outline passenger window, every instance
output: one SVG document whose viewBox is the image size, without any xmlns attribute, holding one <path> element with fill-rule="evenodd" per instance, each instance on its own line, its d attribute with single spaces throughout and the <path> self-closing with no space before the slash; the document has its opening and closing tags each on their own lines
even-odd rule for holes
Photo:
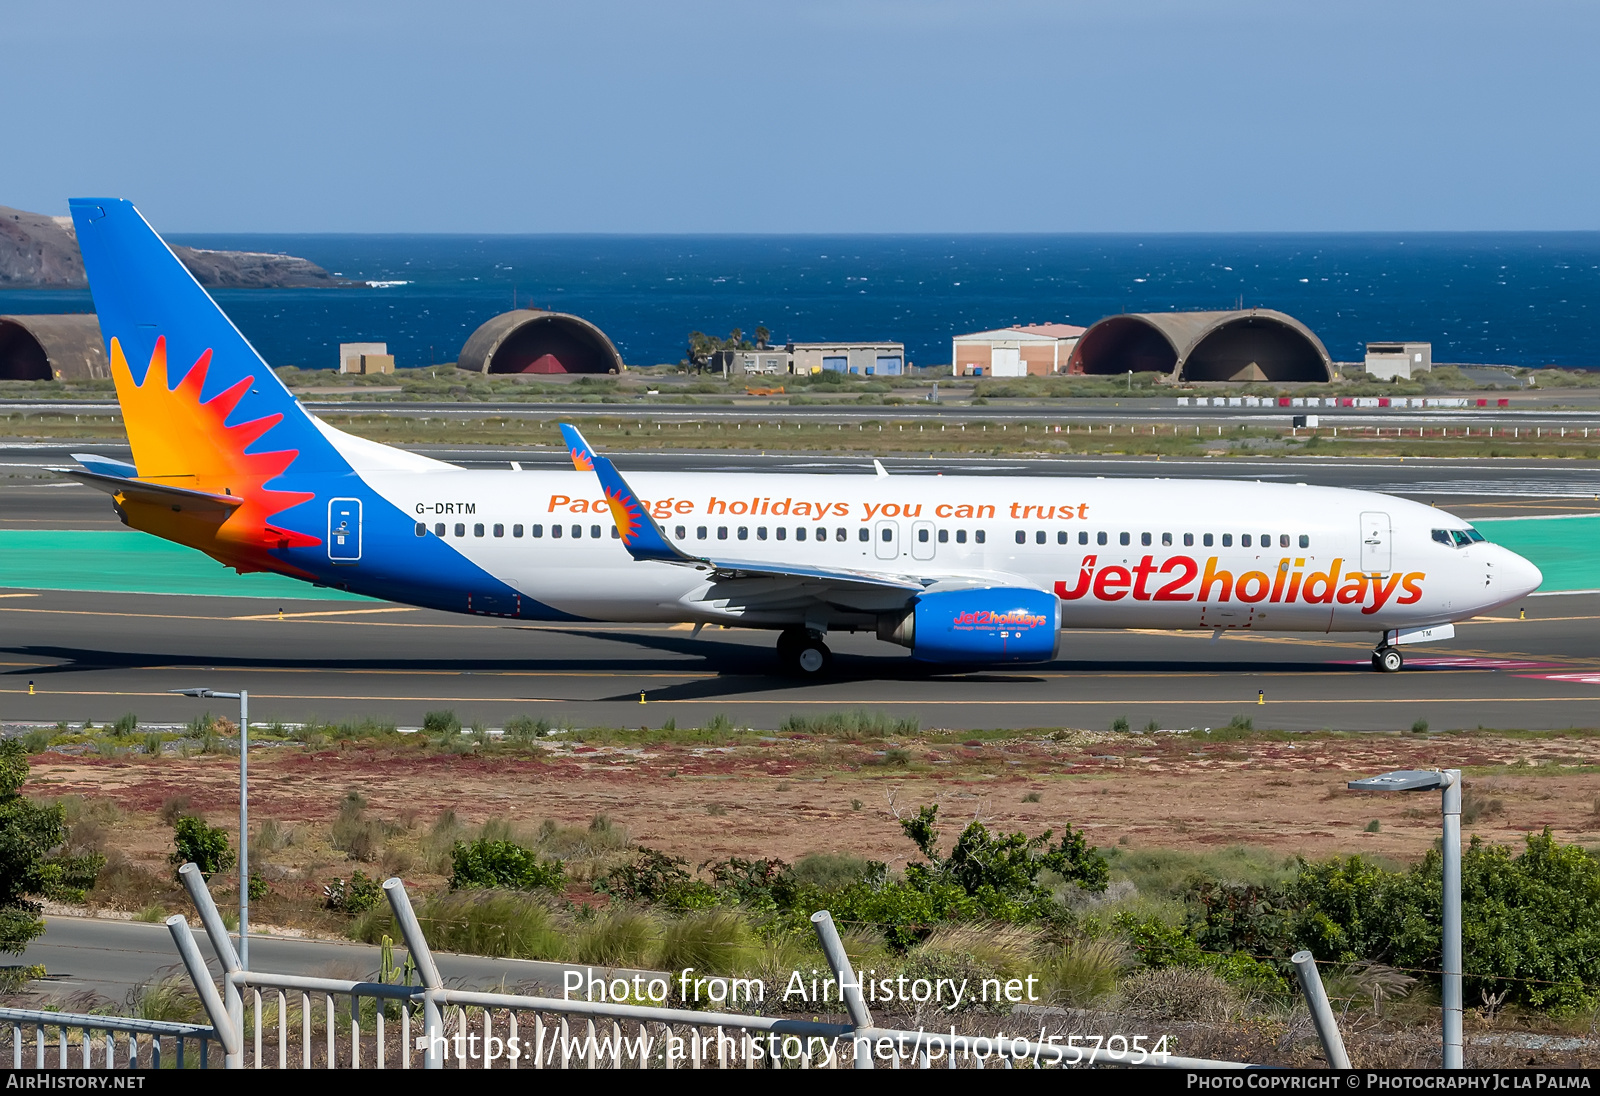
<svg viewBox="0 0 1600 1096">
<path fill-rule="evenodd" d="M 505 528 L 503 524 L 497 523 L 493 527 L 493 535 L 496 537 L 504 537 L 505 533 Z"/>
<path fill-rule="evenodd" d="M 975 531 L 974 536 L 975 542 L 981 544 L 986 542 L 986 534 L 984 530 L 980 529 Z"/>
<path fill-rule="evenodd" d="M 1108 544 L 1108 534 L 1103 531 L 1097 533 L 1097 544 L 1103 546 Z"/>
<path fill-rule="evenodd" d="M 779 541 L 784 541 L 787 536 L 787 531 L 786 527 L 775 527 L 775 538 Z"/>
<path fill-rule="evenodd" d="M 967 530 L 956 530 L 956 542 L 959 544 L 963 544 L 967 542 Z"/>
<path fill-rule="evenodd" d="M 1152 533 L 1146 532 L 1141 534 L 1141 545 L 1147 547 L 1152 544 Z"/>
<path fill-rule="evenodd" d="M 1282 548 L 1286 548 L 1290 547 L 1290 535 L 1284 534 L 1279 536 L 1279 546 Z"/>
<path fill-rule="evenodd" d="M 551 530 L 551 534 L 553 538 L 561 538 L 563 535 L 563 527 L 559 525 L 552 525 Z"/>
<path fill-rule="evenodd" d="M 1119 536 L 1120 545 L 1125 546 L 1129 546 L 1131 538 L 1129 532 L 1122 532 Z"/>
<path fill-rule="evenodd" d="M 1026 544 L 1026 533 L 1022 530 L 1018 530 L 1015 534 L 1015 541 L 1019 544 Z"/>
<path fill-rule="evenodd" d="M 1173 538 L 1171 533 L 1163 533 L 1161 540 L 1162 545 L 1170 547 L 1173 543 Z"/>
<path fill-rule="evenodd" d="M 1045 544 L 1047 540 L 1047 533 L 1043 530 L 1038 530 L 1035 535 L 1036 544 Z"/>
<path fill-rule="evenodd" d="M 1194 545 L 1194 534 L 1190 533 L 1185 533 L 1183 536 L 1183 543 L 1185 547 L 1190 547 Z"/>
<path fill-rule="evenodd" d="M 520 524 L 513 524 L 512 529 L 512 534 L 514 538 L 521 538 L 524 534 L 524 526 Z"/>
<path fill-rule="evenodd" d="M 434 528 L 435 535 L 443 538 L 446 534 L 446 525 L 443 523 L 437 523 Z"/>
<path fill-rule="evenodd" d="M 614 525 L 609 527 L 609 534 L 611 539 L 616 540 L 620 539 L 620 533 L 618 528 Z"/>
<path fill-rule="evenodd" d="M 795 531 L 795 539 L 798 541 L 805 541 L 807 538 L 807 531 L 805 527 L 797 527 Z"/>
<path fill-rule="evenodd" d="M 1221 539 L 1222 547 L 1231 547 L 1233 544 L 1233 534 L 1223 534 Z M 1246 545 L 1248 542 L 1248 538 L 1245 538 Z"/>
<path fill-rule="evenodd" d="M 866 542 L 870 540 L 870 533 L 867 528 L 863 527 L 859 529 L 858 539 L 862 542 Z M 836 535 L 836 539 L 841 540 L 847 539 L 847 531 L 843 529 L 839 529 Z M 885 539 L 888 539 L 886 529 L 885 534 Z"/>
<path fill-rule="evenodd" d="M 474 537 L 483 537 L 485 534 L 485 527 L 483 523 L 475 523 L 474 528 Z"/>
<path fill-rule="evenodd" d="M 939 529 L 937 538 L 939 543 L 948 543 L 949 539 L 949 531 L 945 529 Z"/>
<path fill-rule="evenodd" d="M 757 527 L 756 532 L 756 539 L 764 542 L 767 538 L 768 532 L 767 527 Z"/>
<path fill-rule="evenodd" d="M 917 536 L 919 543 L 929 543 L 929 531 L 926 527 L 917 529 Z"/>
<path fill-rule="evenodd" d="M 1272 545 L 1272 536 L 1268 534 L 1261 535 L 1259 543 L 1262 548 L 1270 548 Z"/>
<path fill-rule="evenodd" d="M 424 537 L 427 533 L 427 528 L 426 523 L 418 522 L 415 526 L 415 535 L 418 537 Z"/>
<path fill-rule="evenodd" d="M 843 527 L 838 527 L 835 532 L 835 540 L 838 542 L 844 542 L 848 540 L 848 530 Z M 859 539 L 864 542 L 869 539 L 869 531 L 865 528 L 861 528 Z"/>
<path fill-rule="evenodd" d="M 737 528 L 737 539 L 741 540 L 741 541 L 749 539 L 749 528 L 742 526 Z"/>
<path fill-rule="evenodd" d="M 573 539 L 580 539 L 583 535 L 581 526 L 575 524 L 571 526 L 570 532 Z"/>
<path fill-rule="evenodd" d="M 697 529 L 696 536 L 698 540 L 705 540 L 708 536 L 708 527 L 700 526 Z"/>
<path fill-rule="evenodd" d="M 534 538 L 543 538 L 543 528 L 542 524 L 535 524 L 530 526 L 530 535 Z"/>
<path fill-rule="evenodd" d="M 728 527 L 718 527 L 717 532 L 717 540 L 724 540 L 728 539 Z"/>
<path fill-rule="evenodd" d="M 1079 545 L 1087 545 L 1089 541 L 1089 537 L 1087 531 L 1080 531 L 1078 534 L 1078 541 Z"/>
<path fill-rule="evenodd" d="M 679 525 L 675 527 L 674 533 L 677 539 L 686 539 L 687 530 L 685 526 Z"/>
<path fill-rule="evenodd" d="M 1305 534 L 1300 534 L 1298 540 L 1298 546 L 1303 549 L 1309 548 L 1310 544 L 1310 537 Z"/>
<path fill-rule="evenodd" d="M 602 528 L 598 525 L 594 525 L 590 527 L 590 536 L 594 539 L 600 539 L 602 536 Z"/>
<path fill-rule="evenodd" d="M 1057 543 L 1061 545 L 1066 545 L 1069 539 L 1068 534 L 1064 531 L 1058 531 L 1057 538 Z"/>
<path fill-rule="evenodd" d="M 893 540 L 893 529 L 890 527 L 884 527 L 881 532 L 881 538 L 883 542 L 887 543 Z M 864 536 L 862 539 L 866 539 Z"/>
<path fill-rule="evenodd" d="M 1202 540 L 1203 547 L 1212 547 L 1214 542 L 1214 538 L 1213 534 L 1208 533 L 1203 535 Z"/>
<path fill-rule="evenodd" d="M 456 523 L 454 530 L 454 534 L 457 538 L 466 536 L 466 526 L 462 523 Z"/>
<path fill-rule="evenodd" d="M 1243 547 L 1250 547 L 1252 544 L 1252 536 L 1249 534 L 1243 534 L 1240 538 L 1240 545 Z"/>
</svg>

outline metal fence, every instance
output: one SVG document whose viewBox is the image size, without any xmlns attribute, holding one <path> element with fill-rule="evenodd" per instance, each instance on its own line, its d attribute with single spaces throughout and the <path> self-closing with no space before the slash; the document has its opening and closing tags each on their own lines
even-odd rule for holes
<svg viewBox="0 0 1600 1096">
<path fill-rule="evenodd" d="M 50 1011 L 0 1008 L 0 1030 L 10 1035 L 12 1068 L 130 1068 L 206 1068 L 216 1036 L 214 1028 L 203 1025 Z M 164 1053 L 164 1041 L 172 1053 Z M 119 1050 L 118 1035 L 123 1037 Z"/>
<path fill-rule="evenodd" d="M 401 880 L 392 877 L 382 885 L 421 985 L 334 979 L 245 970 L 202 876 L 192 863 L 179 869 L 223 973 L 220 994 L 184 916 L 172 916 L 166 923 L 212 1024 L 204 1026 L 0 1009 L 0 1021 L 14 1024 L 14 1063 L 22 1066 L 22 1028 L 38 1023 L 36 1063 L 45 1064 L 46 1029 L 59 1032 L 60 1066 L 68 1066 L 69 1030 L 79 1030 L 83 1067 L 135 1064 L 139 1033 L 151 1036 L 142 1064 L 161 1065 L 161 1037 L 175 1040 L 176 1065 L 184 1067 L 184 1041 L 199 1039 L 198 1064 L 204 1065 L 212 1042 L 220 1046 L 226 1068 L 667 1068 L 1055 1068 L 1103 1064 L 1182 1069 L 1243 1069 L 1248 1063 L 1163 1055 L 1113 1038 L 1086 1048 L 1054 1036 L 1033 1038 L 885 1028 L 875 1025 L 829 912 L 820 910 L 811 919 L 842 999 L 848 1022 L 838 1023 L 635 1004 L 474 991 L 445 987 Z M 106 1051 L 94 1062 L 89 1032 L 106 1032 Z M 130 1050 L 116 1059 L 113 1033 L 127 1033 Z"/>
</svg>

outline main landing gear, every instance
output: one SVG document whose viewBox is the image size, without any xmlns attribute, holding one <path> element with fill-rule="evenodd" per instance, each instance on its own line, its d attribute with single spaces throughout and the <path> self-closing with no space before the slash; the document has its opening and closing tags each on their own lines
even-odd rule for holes
<svg viewBox="0 0 1600 1096">
<path fill-rule="evenodd" d="M 831 652 L 819 634 L 803 628 L 785 629 L 780 635 L 777 644 L 777 652 L 786 670 L 801 677 L 812 678 L 823 675 L 831 664 Z"/>
<path fill-rule="evenodd" d="M 1403 656 L 1399 648 L 1385 644 L 1376 648 L 1371 656 L 1373 669 L 1380 672 L 1391 673 L 1400 671 L 1404 665 Z"/>
</svg>

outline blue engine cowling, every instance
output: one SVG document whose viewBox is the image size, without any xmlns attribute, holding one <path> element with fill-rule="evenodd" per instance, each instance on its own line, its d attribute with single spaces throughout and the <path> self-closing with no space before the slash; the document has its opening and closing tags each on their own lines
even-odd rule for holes
<svg viewBox="0 0 1600 1096">
<path fill-rule="evenodd" d="M 946 663 L 1023 663 L 1053 660 L 1058 647 L 1060 620 L 1059 600 L 1053 593 L 1024 587 L 996 587 L 920 594 L 909 612 L 879 621 L 878 637 L 910 648 L 915 659 Z"/>
</svg>

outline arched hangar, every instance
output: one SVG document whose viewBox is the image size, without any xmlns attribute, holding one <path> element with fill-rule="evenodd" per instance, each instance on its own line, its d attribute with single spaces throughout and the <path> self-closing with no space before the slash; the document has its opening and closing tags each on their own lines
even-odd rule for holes
<svg viewBox="0 0 1600 1096">
<path fill-rule="evenodd" d="M 1318 337 L 1297 319 L 1269 308 L 1231 311 L 1125 314 L 1104 318 L 1087 329 L 1078 342 L 1069 364 L 1069 372 L 1096 375 L 1117 375 L 1129 372 L 1165 372 L 1174 381 L 1207 381 L 1330 382 L 1333 374 L 1330 356 Z"/>
<path fill-rule="evenodd" d="M 577 316 L 533 309 L 521 309 L 492 317 L 471 335 L 459 354 L 458 368 L 484 373 L 501 374 L 619 374 L 625 367 L 613 343 L 597 326 Z"/>
<path fill-rule="evenodd" d="M 105 348 L 95 314 L 51 314 L 47 315 L 0 315 L 0 380 L 76 380 L 109 377 Z"/>
</svg>

